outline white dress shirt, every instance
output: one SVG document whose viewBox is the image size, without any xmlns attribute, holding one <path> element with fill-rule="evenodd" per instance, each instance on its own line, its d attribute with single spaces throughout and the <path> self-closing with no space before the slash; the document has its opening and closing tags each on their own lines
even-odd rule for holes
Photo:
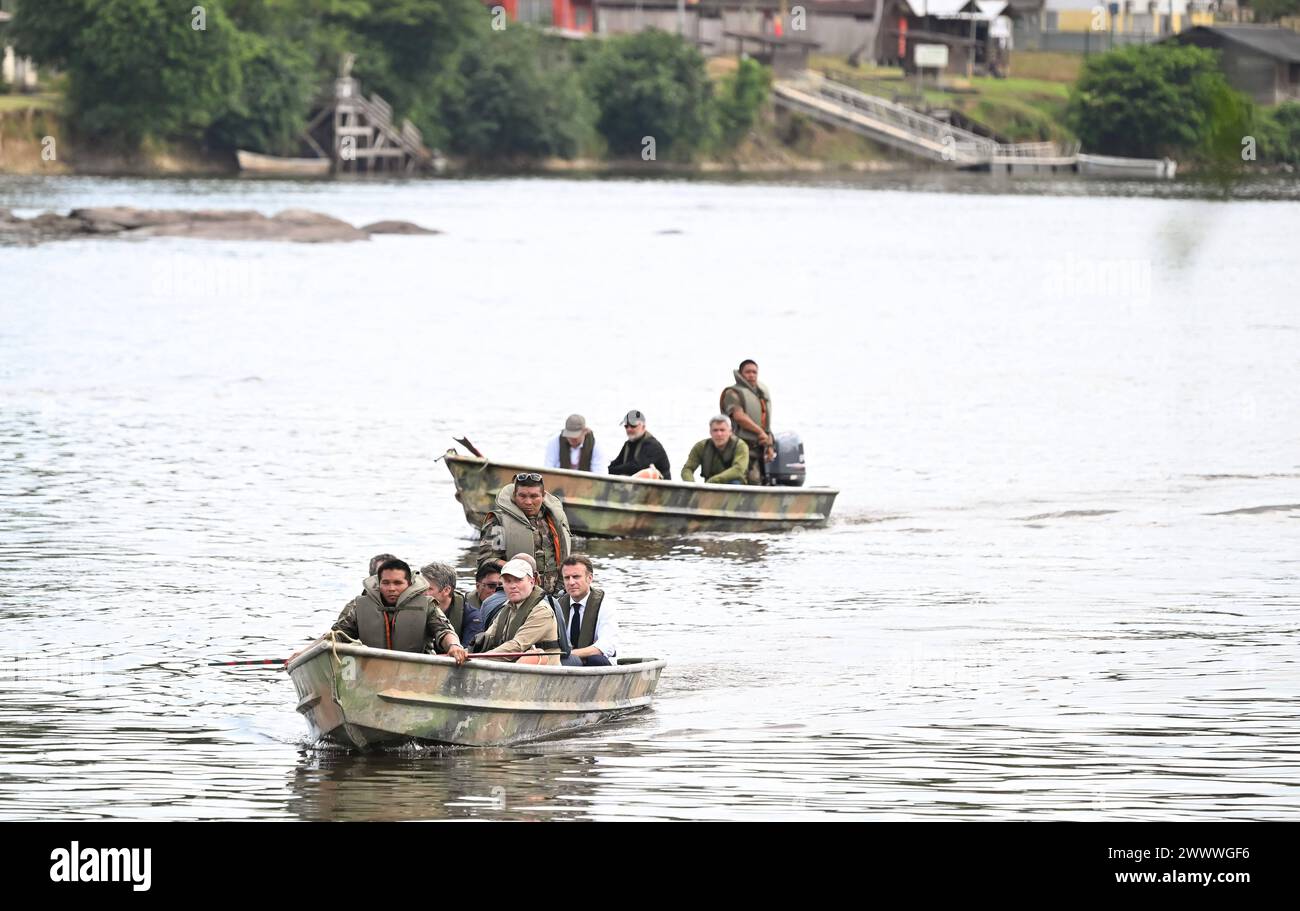
<svg viewBox="0 0 1300 911">
<path fill-rule="evenodd" d="M 581 454 L 581 444 L 575 448 L 571 446 L 570 451 L 571 464 L 562 466 L 560 462 L 560 451 L 559 434 L 551 438 L 548 443 L 543 468 L 568 468 L 574 470 L 578 470 Z M 596 474 L 608 474 L 609 459 L 607 459 L 598 440 L 593 445 L 591 473 Z"/>
<path fill-rule="evenodd" d="M 609 592 L 605 592 L 595 626 L 593 645 L 607 658 L 612 661 L 616 658 L 617 648 L 618 626 L 611 603 Z M 587 602 L 591 596 L 589 591 L 588 596 L 581 601 L 573 601 L 570 608 L 569 622 L 571 628 L 574 610 L 578 613 L 578 623 L 581 628 Z M 576 643 L 571 643 L 571 647 L 577 648 Z"/>
</svg>

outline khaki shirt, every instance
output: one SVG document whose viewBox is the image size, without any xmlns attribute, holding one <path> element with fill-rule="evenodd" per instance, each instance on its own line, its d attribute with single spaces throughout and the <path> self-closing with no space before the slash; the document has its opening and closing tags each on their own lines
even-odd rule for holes
<svg viewBox="0 0 1300 911">
<path fill-rule="evenodd" d="M 538 643 L 558 639 L 558 632 L 554 612 L 549 602 L 544 597 L 533 605 L 522 625 L 513 639 L 498 641 L 503 635 L 512 618 L 520 608 L 514 605 L 508 604 L 496 613 L 492 624 L 483 635 L 483 643 L 490 646 L 486 654 L 494 652 L 526 652 Z M 542 664 L 558 665 L 562 662 L 557 654 L 543 659 Z"/>
</svg>

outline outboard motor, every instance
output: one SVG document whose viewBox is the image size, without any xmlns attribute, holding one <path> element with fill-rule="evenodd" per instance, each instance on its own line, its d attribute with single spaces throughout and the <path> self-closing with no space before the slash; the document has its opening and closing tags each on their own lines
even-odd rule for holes
<svg viewBox="0 0 1300 911">
<path fill-rule="evenodd" d="M 781 486 L 803 486 L 806 476 L 806 469 L 803 444 L 798 434 L 792 432 L 773 434 L 776 458 L 765 463 L 765 467 L 768 483 Z"/>
</svg>

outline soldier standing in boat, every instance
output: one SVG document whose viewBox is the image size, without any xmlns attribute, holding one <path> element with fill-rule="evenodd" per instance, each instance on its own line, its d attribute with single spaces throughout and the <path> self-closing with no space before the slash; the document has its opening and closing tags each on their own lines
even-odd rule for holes
<svg viewBox="0 0 1300 911">
<path fill-rule="evenodd" d="M 504 560 L 520 552 L 532 554 L 536 562 L 543 592 L 558 593 L 560 589 L 561 564 L 571 551 L 571 536 L 567 517 L 559 500 L 545 491 L 543 477 L 537 473 L 520 473 L 498 493 L 492 512 L 488 513 L 481 529 L 478 559 L 480 565 L 495 559 Z"/>
<path fill-rule="evenodd" d="M 767 387 L 758 381 L 758 368 L 755 361 L 746 358 L 733 374 L 736 382 L 721 393 L 720 411 L 731 418 L 734 432 L 745 442 L 751 455 L 747 480 L 749 484 L 765 484 L 765 462 L 776 458 L 771 428 L 771 399 Z"/>
</svg>

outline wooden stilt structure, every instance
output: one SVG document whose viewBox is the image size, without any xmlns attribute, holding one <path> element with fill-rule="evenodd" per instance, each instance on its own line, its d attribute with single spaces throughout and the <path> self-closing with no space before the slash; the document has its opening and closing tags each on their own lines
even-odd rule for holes
<svg viewBox="0 0 1300 911">
<path fill-rule="evenodd" d="M 351 76 L 351 54 L 344 61 L 333 87 L 333 92 L 312 116 L 303 134 L 303 139 L 319 157 L 330 159 L 333 173 L 354 174 L 408 173 L 435 166 L 435 154 L 424 145 L 420 132 L 409 120 L 403 119 L 399 125 L 393 122 L 391 106 L 375 92 L 368 99 L 363 95 L 359 81 Z"/>
</svg>

